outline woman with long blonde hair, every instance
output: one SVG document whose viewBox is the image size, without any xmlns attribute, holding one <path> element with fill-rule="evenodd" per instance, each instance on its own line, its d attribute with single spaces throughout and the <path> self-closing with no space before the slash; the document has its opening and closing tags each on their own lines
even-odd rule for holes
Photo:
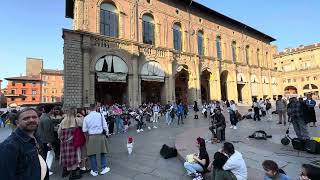
<svg viewBox="0 0 320 180">
<path fill-rule="evenodd" d="M 58 130 L 58 135 L 61 142 L 60 149 L 60 164 L 69 171 L 71 171 L 69 178 L 71 180 L 75 179 L 79 179 L 82 177 L 79 171 L 77 168 L 79 164 L 78 152 L 78 148 L 73 145 L 74 132 L 77 127 L 76 116 L 76 107 L 72 107 L 67 110 L 61 123 Z"/>
</svg>

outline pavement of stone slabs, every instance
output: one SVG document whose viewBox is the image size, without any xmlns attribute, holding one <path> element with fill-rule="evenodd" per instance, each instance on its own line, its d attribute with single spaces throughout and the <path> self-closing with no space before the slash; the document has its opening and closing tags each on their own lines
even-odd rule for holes
<svg viewBox="0 0 320 180">
<path fill-rule="evenodd" d="M 167 144 L 171 146 L 179 145 L 185 148 L 179 149 L 182 157 L 186 154 L 196 152 L 195 142 L 195 138 L 199 136 L 207 139 L 211 136 L 208 131 L 209 119 L 204 119 L 201 115 L 199 120 L 194 120 L 192 109 L 186 120 L 184 125 L 178 125 L 176 120 L 173 125 L 168 127 L 164 122 L 164 117 L 160 118 L 158 129 L 146 130 L 138 135 L 134 127 L 125 134 L 119 134 L 112 136 L 109 140 L 110 153 L 108 155 L 108 165 L 112 170 L 104 176 L 92 177 L 89 173 L 84 175 L 82 179 L 86 180 L 95 179 L 100 180 L 104 179 L 117 180 L 190 180 L 191 178 L 187 176 L 183 167 L 183 163 L 179 158 L 175 158 L 164 160 L 159 153 L 160 149 L 163 144 Z M 242 153 L 246 162 L 249 173 L 249 180 L 254 180 L 261 179 L 264 173 L 261 164 L 264 159 L 271 159 L 275 161 L 294 179 L 298 176 L 300 169 L 301 163 L 308 163 L 315 160 L 320 159 L 320 155 L 314 155 L 296 151 L 290 146 L 285 146 L 281 145 L 280 140 L 285 134 L 286 127 L 277 125 L 277 116 L 273 115 L 273 121 L 269 122 L 263 117 L 261 122 L 256 122 L 252 120 L 247 120 L 241 121 L 238 125 L 238 130 L 232 130 L 226 127 L 226 137 L 227 141 L 233 142 L 237 150 Z M 264 130 L 273 137 L 266 141 L 249 139 L 246 137 L 257 130 Z M 53 180 L 61 179 L 61 168 L 56 160 L 52 170 L 55 173 L 49 178 Z M 135 140 L 134 148 L 132 154 L 128 155 L 126 146 L 127 136 L 133 136 Z M 218 149 L 220 149 L 223 144 L 214 145 L 207 143 L 207 149 L 211 158 Z M 0 128 L 0 143 L 10 134 L 10 130 L 6 128 Z M 319 127 L 308 128 L 311 136 L 320 136 Z M 240 106 L 239 111 L 243 114 L 247 111 L 248 107 L 244 106 Z M 228 125 L 230 125 L 229 116 L 224 112 Z M 320 112 L 317 107 L 317 119 L 320 120 Z M 294 136 L 294 132 L 291 127 L 291 136 Z"/>
</svg>

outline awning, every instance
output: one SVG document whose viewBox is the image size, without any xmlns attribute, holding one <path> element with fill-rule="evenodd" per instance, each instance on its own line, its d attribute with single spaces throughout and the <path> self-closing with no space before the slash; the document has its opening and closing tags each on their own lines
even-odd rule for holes
<svg viewBox="0 0 320 180">
<path fill-rule="evenodd" d="M 164 77 L 160 76 L 151 76 L 141 75 L 141 79 L 144 81 L 153 81 L 160 82 L 164 82 Z"/>
<path fill-rule="evenodd" d="M 97 72 L 97 78 L 98 82 L 115 82 L 126 83 L 126 78 L 127 74 L 123 73 L 111 73 L 101 72 Z"/>
</svg>

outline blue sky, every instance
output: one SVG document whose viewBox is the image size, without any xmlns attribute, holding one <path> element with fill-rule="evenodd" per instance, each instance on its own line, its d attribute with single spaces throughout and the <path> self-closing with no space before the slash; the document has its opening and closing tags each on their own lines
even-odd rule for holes
<svg viewBox="0 0 320 180">
<path fill-rule="evenodd" d="M 25 73 L 25 61 L 26 57 L 44 58 L 44 68 L 63 69 L 63 49 L 62 28 L 72 29 L 72 20 L 64 18 L 65 8 L 65 0 L 56 0 L 52 1 L 46 0 L 11 0 L 2 2 L 0 8 L 0 17 L 1 21 L 0 32 L 0 79 L 4 79 L 5 77 L 18 76 Z M 304 44 L 310 44 L 316 42 L 320 42 L 320 0 L 307 0 L 305 1 L 297 0 L 217 0 L 199 0 L 197 1 L 211 8 L 232 18 L 242 22 L 277 39 L 274 44 L 281 50 L 286 47 L 295 47 Z"/>
</svg>

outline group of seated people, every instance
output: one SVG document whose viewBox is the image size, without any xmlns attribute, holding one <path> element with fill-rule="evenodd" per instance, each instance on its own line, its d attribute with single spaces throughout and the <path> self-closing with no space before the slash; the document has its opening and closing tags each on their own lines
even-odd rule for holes
<svg viewBox="0 0 320 180">
<path fill-rule="evenodd" d="M 247 168 L 244 160 L 242 154 L 235 149 L 232 143 L 225 142 L 221 150 L 220 150 L 214 154 L 213 160 L 211 163 L 210 161 L 208 153 L 206 149 L 206 144 L 203 138 L 198 137 L 196 140 L 196 145 L 199 151 L 199 154 L 191 154 L 186 157 L 186 161 L 184 164 L 188 176 L 191 176 L 197 178 L 208 172 L 212 172 L 211 180 L 248 180 L 248 175 Z M 265 174 L 264 180 L 292 180 L 283 170 L 278 167 L 277 163 L 271 160 L 265 160 L 262 164 Z M 300 176 L 299 176 L 298 180 L 320 180 L 320 173 L 319 168 L 309 164 L 303 164 Z"/>
</svg>

